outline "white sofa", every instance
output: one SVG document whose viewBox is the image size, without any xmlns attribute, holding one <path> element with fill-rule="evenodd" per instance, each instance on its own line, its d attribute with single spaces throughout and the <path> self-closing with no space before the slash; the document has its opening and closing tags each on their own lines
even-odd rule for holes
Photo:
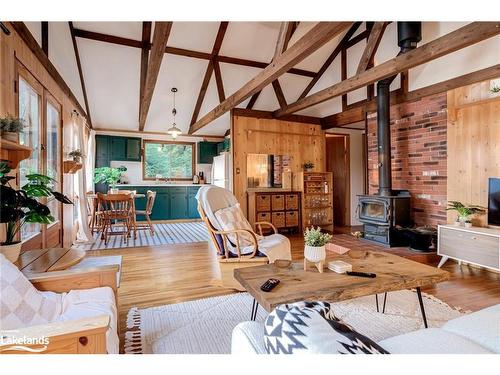
<svg viewBox="0 0 500 375">
<path fill-rule="evenodd" d="M 440 328 L 434 328 L 424 329 L 382 340 L 378 344 L 392 354 L 489 354 L 500 353 L 500 304 L 449 321 Z M 265 354 L 264 341 L 264 322 L 242 322 L 235 327 L 232 334 L 232 354 Z"/>
</svg>

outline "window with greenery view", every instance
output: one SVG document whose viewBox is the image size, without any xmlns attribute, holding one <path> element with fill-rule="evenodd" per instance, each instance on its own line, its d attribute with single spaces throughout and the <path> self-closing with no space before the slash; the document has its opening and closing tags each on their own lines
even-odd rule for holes
<svg viewBox="0 0 500 375">
<path fill-rule="evenodd" d="M 194 143 L 180 142 L 172 142 L 144 141 L 144 165 L 143 167 L 144 179 L 166 178 L 169 179 L 191 179 L 194 172 Z"/>
</svg>

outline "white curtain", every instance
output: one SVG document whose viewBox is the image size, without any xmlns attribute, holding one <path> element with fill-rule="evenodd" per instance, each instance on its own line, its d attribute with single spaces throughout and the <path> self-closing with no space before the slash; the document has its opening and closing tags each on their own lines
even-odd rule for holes
<svg viewBox="0 0 500 375">
<path fill-rule="evenodd" d="M 88 225 L 88 220 L 89 214 L 87 204 L 87 199 L 86 194 L 89 190 L 86 183 L 93 180 L 88 178 L 89 172 L 89 165 L 93 167 L 94 153 L 88 146 L 93 135 L 90 136 L 88 144 L 85 144 L 85 120 L 80 117 L 78 117 L 75 124 L 76 126 L 75 133 L 77 140 L 77 147 L 82 151 L 85 156 L 82 169 L 75 174 L 75 181 L 77 196 L 76 208 L 77 212 L 78 230 L 76 240 L 79 243 L 88 243 L 94 241 Z M 89 159 L 91 159 L 93 163 L 89 164 Z M 93 168 L 91 168 L 90 173 L 93 173 Z"/>
<path fill-rule="evenodd" d="M 93 179 L 94 175 L 95 157 L 95 136 L 96 132 L 94 130 L 90 130 L 89 138 L 88 138 L 86 150 L 85 155 L 86 155 L 85 164 L 85 178 L 87 185 L 88 191 L 93 190 Z"/>
</svg>

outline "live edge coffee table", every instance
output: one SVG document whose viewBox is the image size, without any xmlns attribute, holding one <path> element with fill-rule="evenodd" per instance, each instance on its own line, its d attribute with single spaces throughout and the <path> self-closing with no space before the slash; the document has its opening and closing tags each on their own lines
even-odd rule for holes
<svg viewBox="0 0 500 375">
<path fill-rule="evenodd" d="M 326 261 L 341 260 L 351 264 L 353 271 L 376 273 L 376 278 L 367 278 L 334 273 L 326 268 L 322 274 L 312 265 L 306 272 L 302 261 L 294 262 L 287 268 L 279 268 L 272 264 L 253 267 L 241 268 L 234 270 L 234 277 L 254 298 L 251 319 L 255 320 L 259 304 L 269 313 L 278 305 L 285 303 L 291 303 L 304 300 L 309 301 L 318 300 L 330 302 L 334 302 L 381 293 L 415 288 L 416 290 L 424 325 L 427 329 L 427 322 L 420 288 L 438 283 L 449 279 L 449 273 L 440 269 L 400 257 L 386 252 L 351 250 L 348 254 L 329 256 Z M 261 285 L 270 278 L 277 278 L 281 283 L 270 292 L 264 292 L 260 290 Z"/>
</svg>

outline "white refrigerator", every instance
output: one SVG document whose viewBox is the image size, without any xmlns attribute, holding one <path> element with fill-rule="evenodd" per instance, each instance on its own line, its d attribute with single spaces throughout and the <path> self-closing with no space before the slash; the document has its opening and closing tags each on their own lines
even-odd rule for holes
<svg viewBox="0 0 500 375">
<path fill-rule="evenodd" d="M 218 156 L 214 157 L 212 166 L 211 181 L 212 184 L 232 191 L 233 190 L 232 183 L 232 158 L 231 153 L 227 152 L 223 152 Z"/>
</svg>

